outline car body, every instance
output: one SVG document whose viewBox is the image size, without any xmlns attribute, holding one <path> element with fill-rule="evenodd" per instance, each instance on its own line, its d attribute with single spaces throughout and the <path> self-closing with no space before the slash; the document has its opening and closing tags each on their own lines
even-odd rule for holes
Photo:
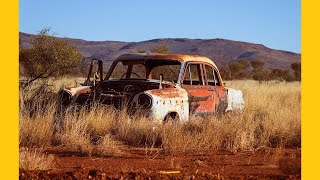
<svg viewBox="0 0 320 180">
<path fill-rule="evenodd" d="M 226 87 L 221 77 L 219 70 L 213 61 L 207 57 L 195 55 L 168 54 L 148 53 L 133 53 L 119 56 L 112 64 L 106 76 L 103 79 L 103 68 L 102 61 L 98 60 L 98 69 L 95 75 L 95 79 L 91 81 L 90 77 L 93 70 L 94 61 L 92 61 L 87 80 L 81 87 L 66 88 L 61 91 L 63 98 L 63 105 L 68 106 L 74 104 L 87 104 L 93 101 L 114 106 L 116 109 L 126 105 L 131 112 L 141 112 L 150 118 L 160 122 L 166 121 L 170 118 L 182 121 L 188 121 L 191 115 L 207 115 L 230 111 L 242 111 L 244 106 L 243 93 L 239 90 Z"/>
</svg>

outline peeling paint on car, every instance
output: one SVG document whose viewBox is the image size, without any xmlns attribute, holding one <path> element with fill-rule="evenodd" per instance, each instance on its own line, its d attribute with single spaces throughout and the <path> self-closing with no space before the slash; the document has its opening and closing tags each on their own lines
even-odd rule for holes
<svg viewBox="0 0 320 180">
<path fill-rule="evenodd" d="M 241 90 L 231 89 L 233 88 L 228 88 L 228 106 L 226 110 L 227 111 L 239 111 L 239 112 L 243 111 L 244 107 L 244 103 L 243 94 Z"/>
</svg>

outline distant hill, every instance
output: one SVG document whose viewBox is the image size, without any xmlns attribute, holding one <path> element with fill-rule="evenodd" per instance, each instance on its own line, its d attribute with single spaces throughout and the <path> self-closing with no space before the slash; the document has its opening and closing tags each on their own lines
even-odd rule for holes
<svg viewBox="0 0 320 180">
<path fill-rule="evenodd" d="M 266 67 L 271 68 L 282 68 L 289 69 L 292 63 L 301 61 L 301 54 L 288 51 L 272 49 L 260 44 L 256 44 L 245 42 L 222 39 L 198 39 L 176 38 L 171 38 L 155 39 L 146 41 L 136 42 L 106 41 L 88 41 L 79 39 L 65 38 L 75 45 L 84 57 L 89 58 L 96 57 L 108 62 L 110 62 L 115 59 L 121 54 L 137 52 L 140 50 L 149 50 L 159 45 L 168 45 L 170 48 L 170 53 L 187 54 L 196 54 L 206 56 L 213 60 L 219 67 L 224 63 L 228 63 L 232 61 L 243 60 L 261 60 L 266 62 Z M 19 32 L 20 46 L 23 48 L 31 47 L 31 37 L 35 35 Z"/>
</svg>

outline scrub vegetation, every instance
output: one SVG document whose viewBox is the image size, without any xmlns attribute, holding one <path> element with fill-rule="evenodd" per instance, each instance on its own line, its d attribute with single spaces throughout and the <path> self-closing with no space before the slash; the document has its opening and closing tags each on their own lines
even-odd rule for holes
<svg viewBox="0 0 320 180">
<path fill-rule="evenodd" d="M 53 156 L 47 155 L 46 150 L 56 147 L 86 156 L 96 156 L 100 157 L 121 156 L 127 153 L 126 148 L 144 148 L 148 157 L 157 154 L 162 154 L 171 156 L 182 155 L 212 153 L 220 151 L 225 151 L 235 154 L 251 151 L 255 151 L 262 148 L 277 148 L 279 152 L 275 164 L 281 160 L 281 148 L 301 148 L 301 113 L 300 108 L 301 91 L 300 82 L 271 81 L 263 82 L 248 80 L 228 81 L 227 86 L 239 89 L 244 92 L 245 108 L 243 113 L 228 113 L 205 117 L 191 117 L 190 122 L 180 123 L 174 121 L 164 124 L 160 124 L 141 116 L 129 117 L 123 110 L 116 110 L 110 106 L 95 105 L 89 108 L 85 107 L 70 108 L 63 114 L 59 108 L 59 99 L 57 92 L 62 87 L 78 85 L 83 79 L 67 78 L 57 78 L 44 81 L 35 81 L 27 87 L 21 87 L 19 96 L 20 104 L 19 136 L 20 156 L 20 169 L 50 169 L 54 164 Z"/>
</svg>

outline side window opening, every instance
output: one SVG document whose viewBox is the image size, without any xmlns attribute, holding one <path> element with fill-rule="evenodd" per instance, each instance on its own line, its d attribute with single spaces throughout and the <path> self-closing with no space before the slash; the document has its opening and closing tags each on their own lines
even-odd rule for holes
<svg viewBox="0 0 320 180">
<path fill-rule="evenodd" d="M 203 85 L 202 77 L 201 74 L 201 70 L 200 65 L 202 64 L 188 64 L 185 72 L 184 81 L 183 79 L 183 84 L 190 85 Z"/>
<path fill-rule="evenodd" d="M 215 86 L 220 86 L 221 84 L 219 80 L 218 74 L 214 68 L 210 66 L 206 65 L 205 66 L 206 75 L 207 79 L 208 85 Z"/>
</svg>

